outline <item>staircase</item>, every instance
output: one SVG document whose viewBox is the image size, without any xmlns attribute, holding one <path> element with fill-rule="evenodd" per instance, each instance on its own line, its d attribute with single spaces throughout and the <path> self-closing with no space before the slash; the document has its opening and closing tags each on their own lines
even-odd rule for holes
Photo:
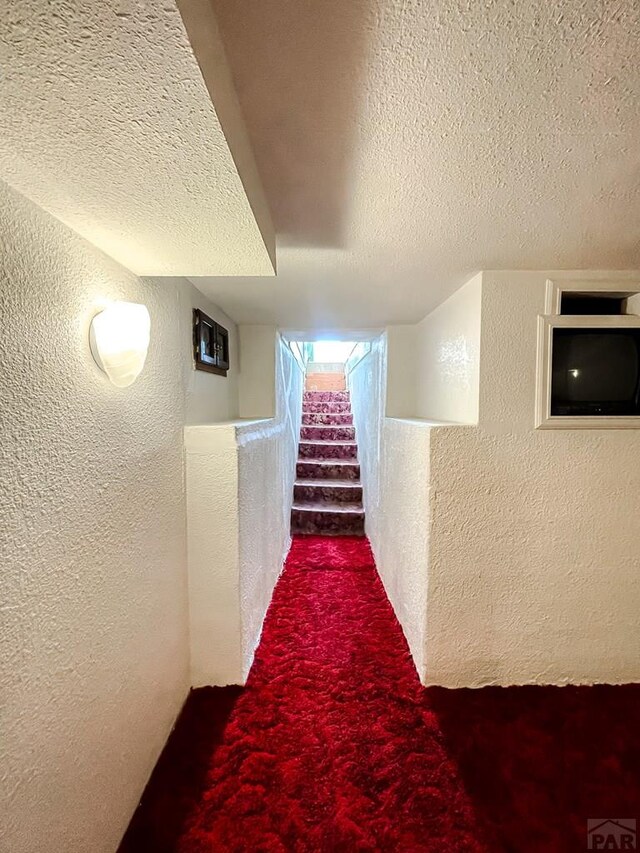
<svg viewBox="0 0 640 853">
<path fill-rule="evenodd" d="M 316 534 L 328 536 L 364 536 L 364 510 L 362 500 L 362 489 L 349 392 L 332 390 L 316 391 L 304 390 L 302 423 L 291 519 L 291 534 Z"/>
</svg>

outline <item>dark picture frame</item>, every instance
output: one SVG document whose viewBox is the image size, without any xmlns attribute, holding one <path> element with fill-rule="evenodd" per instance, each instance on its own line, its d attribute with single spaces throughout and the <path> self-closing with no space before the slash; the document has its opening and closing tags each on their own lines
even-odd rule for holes
<svg viewBox="0 0 640 853">
<path fill-rule="evenodd" d="M 229 331 L 199 309 L 193 309 L 193 337 L 195 368 L 201 370 L 219 375 L 226 376 L 230 366 L 229 353 Z"/>
</svg>

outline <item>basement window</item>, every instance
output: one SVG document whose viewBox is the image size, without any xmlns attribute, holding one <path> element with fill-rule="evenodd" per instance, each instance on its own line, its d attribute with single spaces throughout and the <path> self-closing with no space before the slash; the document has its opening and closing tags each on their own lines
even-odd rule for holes
<svg viewBox="0 0 640 853">
<path fill-rule="evenodd" d="M 614 296 L 606 294 L 587 294 L 568 292 L 563 292 L 561 296 L 561 315 L 624 315 L 626 311 L 626 297 Z"/>
</svg>

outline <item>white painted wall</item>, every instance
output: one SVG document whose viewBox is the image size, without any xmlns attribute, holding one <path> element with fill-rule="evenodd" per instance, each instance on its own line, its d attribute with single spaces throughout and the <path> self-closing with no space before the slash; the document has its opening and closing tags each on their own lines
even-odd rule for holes
<svg viewBox="0 0 640 853">
<path fill-rule="evenodd" d="M 533 429 L 536 349 L 536 316 L 544 311 L 545 279 L 568 277 L 579 273 L 531 272 L 484 273 L 480 416 L 479 428 L 434 430 L 431 442 L 432 517 L 426 673 L 427 680 L 443 684 L 613 682 L 640 680 L 640 557 L 636 546 L 640 525 L 640 432 L 636 430 L 537 431 Z M 618 277 L 622 274 L 586 272 L 584 278 Z"/>
<path fill-rule="evenodd" d="M 239 391 L 238 386 L 239 364 L 239 350 L 237 326 L 221 309 L 206 298 L 185 278 L 174 279 L 179 298 L 181 345 L 184 351 L 182 358 L 185 395 L 185 424 L 201 424 L 224 421 L 239 418 Z M 195 308 L 200 309 L 229 331 L 229 342 L 230 366 L 226 377 L 195 369 L 193 354 L 192 334 L 193 312 Z M 166 286 L 169 280 L 163 279 L 159 281 Z"/>
<path fill-rule="evenodd" d="M 241 418 L 271 418 L 275 416 L 276 408 L 275 386 L 276 344 L 277 331 L 275 326 L 263 325 L 240 325 L 239 329 L 240 353 L 239 396 L 239 414 Z"/>
<path fill-rule="evenodd" d="M 351 395 L 351 400 L 363 489 L 363 500 L 365 511 L 365 527 L 369 532 L 369 517 L 375 517 L 378 511 L 380 496 L 380 460 L 381 434 L 386 392 L 386 335 L 383 334 L 357 346 L 346 365 L 347 377 L 347 385 Z"/>
<path fill-rule="evenodd" d="M 182 434 L 187 413 L 229 418 L 237 405 L 232 382 L 191 383 L 190 316 L 192 300 L 200 300 L 185 280 L 140 280 L 22 197 L 0 184 L 0 521 L 2 632 L 0 687 L 3 698 L 0 799 L 3 822 L 2 848 L 15 853 L 84 853 L 88 851 L 111 853 L 117 846 L 189 688 L 185 509 Z M 102 306 L 117 298 L 145 303 L 151 315 L 151 339 L 147 362 L 137 382 L 127 389 L 114 388 L 93 362 L 88 345 L 89 320 Z M 201 306 L 215 314 L 211 303 Z"/>
<path fill-rule="evenodd" d="M 382 582 L 406 637 L 418 672 L 424 672 L 430 516 L 429 446 L 431 430 L 420 421 L 385 418 L 383 425 L 380 471 L 379 505 L 367 516 L 367 529 Z"/>
<path fill-rule="evenodd" d="M 535 431 L 534 410 L 537 314 L 543 313 L 546 278 L 637 279 L 638 272 L 485 272 L 482 277 L 482 313 L 479 418 L 478 426 L 415 425 L 412 450 L 400 440 L 409 427 L 387 419 L 384 432 L 381 493 L 383 504 L 375 529 L 368 528 L 373 543 L 389 542 L 389 552 L 407 569 L 404 590 L 386 566 L 387 557 L 376 554 L 389 594 L 408 637 L 420 635 L 414 627 L 424 615 L 421 598 L 412 584 L 410 556 L 428 549 L 422 582 L 427 590 L 424 654 L 412 650 L 423 681 L 453 687 L 489 684 L 626 682 L 640 680 L 640 558 L 637 551 L 640 511 L 640 432 L 635 430 Z M 403 482 L 411 494 L 420 482 L 428 485 L 428 509 L 422 509 L 419 489 L 416 505 L 424 531 L 415 533 L 415 509 L 402 490 Z"/>
<path fill-rule="evenodd" d="M 16 16 L 5 3 L 0 6 L 3 78 L 3 120 L 0 129 L 0 177 L 137 275 L 271 276 L 275 275 L 275 233 L 220 38 L 210 4 L 203 0 L 189 0 L 179 3 L 189 30 L 189 37 L 175 3 L 151 4 L 119 0 L 115 3 L 76 2 L 68 13 L 54 15 L 42 0 L 26 0 Z"/>
<path fill-rule="evenodd" d="M 417 409 L 416 398 L 417 394 L 418 344 L 418 325 L 398 325 L 387 327 L 387 368 L 386 413 L 389 417 L 404 418 L 416 417 Z"/>
<path fill-rule="evenodd" d="M 416 392 L 414 416 L 435 420 L 462 423 L 476 423 L 478 419 L 479 372 L 480 352 L 482 276 L 477 274 L 416 326 L 415 353 L 414 358 L 415 364 Z"/>
<path fill-rule="evenodd" d="M 278 335 L 276 357 L 276 418 L 248 422 L 186 427 L 189 579 L 192 684 L 196 686 L 244 683 L 258 642 L 265 613 L 290 543 L 289 525 L 301 414 L 303 372 L 288 347 Z"/>
<path fill-rule="evenodd" d="M 239 463 L 240 577 L 240 597 L 242 628 L 243 684 L 251 665 L 273 589 L 283 566 L 283 562 L 290 545 L 290 520 L 301 419 L 304 376 L 303 370 L 284 340 L 278 335 L 276 353 L 276 416 L 258 429 L 238 431 Z"/>
</svg>

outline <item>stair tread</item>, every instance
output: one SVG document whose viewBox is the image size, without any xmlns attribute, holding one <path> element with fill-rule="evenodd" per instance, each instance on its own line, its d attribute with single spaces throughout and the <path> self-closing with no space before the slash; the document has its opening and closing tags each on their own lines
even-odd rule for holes
<svg viewBox="0 0 640 853">
<path fill-rule="evenodd" d="M 338 445 L 358 446 L 356 440 L 340 439 L 331 440 L 329 439 L 300 439 L 300 444 L 311 445 L 327 445 L 329 446 Z"/>
<path fill-rule="evenodd" d="M 361 481 L 345 479 L 319 479 L 315 478 L 309 479 L 299 478 L 295 480 L 294 485 L 299 486 L 320 487 L 325 486 L 329 488 L 346 488 L 361 489 L 363 485 L 359 482 Z"/>
<path fill-rule="evenodd" d="M 302 424 L 301 428 L 320 430 L 350 429 L 355 429 L 354 425 L 336 424 Z"/>
<path fill-rule="evenodd" d="M 359 467 L 360 463 L 354 459 L 344 459 L 338 458 L 326 460 L 327 459 L 313 459 L 305 458 L 301 459 L 299 458 L 297 463 L 305 463 L 322 466 L 338 466 Z"/>
<path fill-rule="evenodd" d="M 340 412 L 319 412 L 315 410 L 311 409 L 305 409 L 303 406 L 302 414 L 313 414 L 336 415 L 354 415 L 351 409 L 339 411 Z"/>
<path fill-rule="evenodd" d="M 344 514 L 351 513 L 364 515 L 364 507 L 360 502 L 356 503 L 322 502 L 313 502 L 294 502 L 292 506 L 292 510 L 299 511 L 328 513 L 330 512 Z"/>
</svg>

